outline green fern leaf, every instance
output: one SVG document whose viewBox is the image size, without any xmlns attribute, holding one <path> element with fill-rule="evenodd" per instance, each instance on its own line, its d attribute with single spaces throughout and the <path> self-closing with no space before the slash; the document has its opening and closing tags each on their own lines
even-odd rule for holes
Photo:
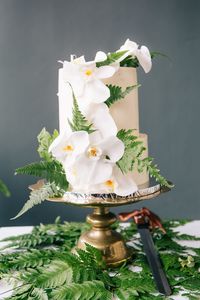
<svg viewBox="0 0 200 300">
<path fill-rule="evenodd" d="M 105 102 L 108 107 L 109 107 L 116 102 L 122 99 L 134 89 L 139 87 L 140 85 L 139 84 L 132 86 L 128 86 L 123 92 L 122 89 L 120 86 L 111 85 L 107 85 L 110 91 L 110 96 Z"/>
<path fill-rule="evenodd" d="M 25 300 L 29 299 L 29 297 L 33 289 L 32 285 L 30 284 L 27 284 L 23 285 L 19 285 L 19 287 L 17 287 L 14 291 L 14 292 L 11 297 L 7 298 L 4 299 L 9 300 Z"/>
<path fill-rule="evenodd" d="M 137 169 L 139 173 L 143 172 L 145 170 L 149 172 L 150 177 L 152 177 L 163 186 L 170 188 L 174 186 L 166 180 L 160 173 L 160 171 L 155 163 L 154 165 L 153 162 L 153 158 L 149 157 L 147 157 L 143 159 L 141 157 L 142 154 L 145 149 L 142 142 L 138 141 L 138 137 L 133 135 L 131 130 L 125 130 L 123 129 L 119 131 L 117 135 L 120 140 L 124 143 L 125 147 L 124 155 L 123 156 L 117 163 L 118 166 L 122 172 L 122 173 L 126 173 L 133 170 L 136 164 Z"/>
<path fill-rule="evenodd" d="M 125 149 L 123 157 L 116 163 L 122 172 L 123 173 L 128 173 L 129 171 L 133 171 L 134 165 L 136 160 L 138 156 L 142 156 L 141 155 L 145 149 L 142 142 L 138 140 L 137 136 L 134 136 L 133 134 L 133 130 L 126 130 L 122 129 L 118 132 L 117 137 L 124 143 Z"/>
<path fill-rule="evenodd" d="M 47 161 L 51 161 L 52 160 L 52 156 L 50 152 L 49 154 L 49 150 L 48 152 L 49 147 L 54 140 L 59 134 L 57 130 L 54 130 L 54 131 L 51 137 L 50 133 L 44 128 L 43 128 L 39 134 L 37 138 L 38 140 L 39 146 L 37 151 L 38 151 L 40 157 L 45 160 Z"/>
<path fill-rule="evenodd" d="M 65 172 L 62 166 L 58 161 L 54 160 L 50 161 L 45 161 L 35 162 L 20 168 L 16 169 L 15 174 L 28 175 L 36 176 L 39 177 L 44 178 L 48 181 L 52 183 L 54 183 L 62 189 L 66 191 L 68 187 L 68 181 L 67 183 Z"/>
<path fill-rule="evenodd" d="M 10 196 L 10 192 L 4 182 L 0 179 L 0 191 L 4 196 L 9 197 Z"/>
<path fill-rule="evenodd" d="M 80 284 L 72 283 L 66 286 L 60 287 L 54 290 L 51 295 L 54 300 L 63 300 L 67 299 L 80 300 L 100 300 L 104 299 L 107 300 L 111 300 L 112 298 L 112 294 L 108 291 L 105 288 L 103 283 L 99 281 L 93 280 L 95 281 L 90 282 L 92 281 L 85 282 Z"/>
<path fill-rule="evenodd" d="M 48 298 L 47 294 L 43 289 L 39 288 L 34 288 L 32 292 L 30 297 L 27 299 L 32 300 L 30 299 L 35 300 L 48 300 Z"/>
<path fill-rule="evenodd" d="M 51 183 L 45 183 L 40 189 L 31 191 L 29 198 L 29 199 L 25 204 L 19 213 L 13 218 L 10 220 L 13 220 L 21 216 L 22 215 L 34 206 L 40 204 L 47 199 L 51 197 L 55 197 L 56 194 L 57 196 L 57 188 L 55 184 Z"/>
<path fill-rule="evenodd" d="M 160 170 L 159 170 L 157 165 L 153 163 L 153 158 L 149 157 L 142 159 L 137 158 L 137 164 L 138 172 L 142 172 L 145 170 L 149 172 L 150 177 L 154 178 L 161 186 L 164 186 L 170 188 L 174 187 L 175 186 L 168 181 L 160 174 Z"/>
<path fill-rule="evenodd" d="M 126 49 L 125 51 L 121 51 L 110 53 L 107 54 L 107 59 L 101 62 L 97 62 L 96 65 L 97 67 L 106 66 L 104 65 L 109 65 L 118 61 L 127 51 Z"/>
<path fill-rule="evenodd" d="M 79 109 L 77 101 L 73 91 L 72 89 L 73 101 L 73 108 L 72 112 L 73 116 L 72 117 L 72 121 L 68 120 L 70 126 L 73 132 L 74 131 L 82 131 L 80 130 L 86 131 L 89 133 L 91 133 L 95 131 L 96 130 L 92 129 L 93 124 L 91 122 L 90 125 Z"/>
<path fill-rule="evenodd" d="M 6 254 L 2 254 L 0 257 L 0 266 L 6 265 L 6 269 L 15 270 L 25 269 L 30 267 L 33 268 L 40 267 L 49 262 L 55 255 L 55 251 L 48 249 L 42 250 L 32 249 L 20 254 L 16 253 L 11 253 L 10 255 Z"/>
<path fill-rule="evenodd" d="M 96 266 L 102 268 L 106 267 L 105 266 L 105 263 L 103 259 L 102 252 L 98 249 L 94 247 L 89 244 L 85 243 L 87 244 L 85 244 L 86 248 L 85 250 L 88 255 L 90 255 L 95 263 Z"/>
<path fill-rule="evenodd" d="M 120 62 L 120 66 L 123 67 L 131 67 L 135 68 L 139 67 L 139 62 L 137 58 L 138 57 L 134 57 L 130 55 L 128 56 L 123 60 Z"/>
<path fill-rule="evenodd" d="M 38 271 L 32 272 L 32 270 L 24 273 L 22 276 L 22 278 L 25 282 L 34 284 L 34 286 L 42 288 L 54 288 L 60 286 L 64 284 L 68 284 L 72 282 L 72 270 L 67 263 L 64 262 L 59 260 L 53 260 L 47 269 L 46 267 L 38 268 Z"/>
</svg>

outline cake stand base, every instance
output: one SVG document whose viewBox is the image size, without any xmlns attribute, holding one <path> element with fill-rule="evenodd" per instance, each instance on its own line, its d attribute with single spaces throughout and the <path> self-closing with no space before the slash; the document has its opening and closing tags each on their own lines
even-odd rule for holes
<svg viewBox="0 0 200 300">
<path fill-rule="evenodd" d="M 87 222 L 92 225 L 92 229 L 80 236 L 76 248 L 85 249 L 85 244 L 89 244 L 98 249 L 102 252 L 105 262 L 108 267 L 116 267 L 131 259 L 134 250 L 127 247 L 123 238 L 120 234 L 111 228 L 111 226 L 117 219 L 113 213 L 109 212 L 109 208 L 131 204 L 144 200 L 149 200 L 158 196 L 162 193 L 169 191 L 171 189 L 162 186 L 154 181 L 150 181 L 149 186 L 147 187 L 140 186 L 137 192 L 128 196 L 123 197 L 112 193 L 110 194 L 87 194 L 75 192 L 66 192 L 63 197 L 49 198 L 48 200 L 53 202 L 69 204 L 84 207 L 95 208 L 92 214 L 88 215 Z"/>
<path fill-rule="evenodd" d="M 127 247 L 123 238 L 120 233 L 116 232 L 117 231 L 112 230 L 111 226 L 117 219 L 115 215 L 109 211 L 108 207 L 96 207 L 93 213 L 87 216 L 87 222 L 91 224 L 92 226 L 91 230 L 88 231 L 81 235 L 78 241 L 76 248 L 85 249 L 85 244 L 89 244 L 101 251 L 107 267 L 117 267 L 121 265 L 125 262 L 131 259 L 133 252 L 132 248 Z"/>
</svg>

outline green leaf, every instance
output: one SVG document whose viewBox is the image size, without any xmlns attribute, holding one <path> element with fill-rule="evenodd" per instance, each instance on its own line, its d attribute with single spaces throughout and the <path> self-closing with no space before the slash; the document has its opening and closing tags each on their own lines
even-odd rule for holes
<svg viewBox="0 0 200 300">
<path fill-rule="evenodd" d="M 4 196 L 9 197 L 11 195 L 9 190 L 3 181 L 0 179 L 0 191 Z"/>
<path fill-rule="evenodd" d="M 44 201 L 49 198 L 54 197 L 58 194 L 57 186 L 55 184 L 51 183 L 46 183 L 39 189 L 31 191 L 29 198 L 29 199 L 25 204 L 19 213 L 13 218 L 10 220 L 13 220 L 21 216 L 22 215 L 34 206 L 40 204 Z"/>
<path fill-rule="evenodd" d="M 74 131 L 86 131 L 89 133 L 96 131 L 92 128 L 93 124 L 88 122 L 79 109 L 77 101 L 73 91 L 72 89 L 73 101 L 73 108 L 72 112 L 73 116 L 72 117 L 72 121 L 68 120 L 70 126 L 73 132 Z"/>
<path fill-rule="evenodd" d="M 119 167 L 123 174 L 124 173 L 128 173 L 129 171 L 133 171 L 135 164 L 139 173 L 146 171 L 148 171 L 150 176 L 151 177 L 155 178 L 156 181 L 162 186 L 169 187 L 167 188 L 172 188 L 173 186 L 174 185 L 169 182 L 160 174 L 160 170 L 158 169 L 157 165 L 153 163 L 153 158 L 149 157 L 147 157 L 143 159 L 141 158 L 142 154 L 145 149 L 142 142 L 138 141 L 138 137 L 133 135 L 133 130 L 126 130 L 122 129 L 118 132 L 117 136 L 124 144 L 125 145 L 125 149 L 123 157 L 117 162 L 118 167 Z"/>
<path fill-rule="evenodd" d="M 107 54 L 107 59 L 101 62 L 97 62 L 96 65 L 97 67 L 106 66 L 104 65 L 109 65 L 118 61 L 127 51 L 126 49 L 125 51 L 121 51 L 110 53 Z"/>
<path fill-rule="evenodd" d="M 68 264 L 62 261 L 58 260 L 53 260 L 49 266 L 48 267 L 48 268 L 44 267 L 38 268 L 38 271 L 33 272 L 29 271 L 25 272 L 22 276 L 22 280 L 24 280 L 27 282 L 34 284 L 34 286 L 42 288 L 54 288 L 62 285 L 71 283 L 72 279 L 72 270 L 68 265 Z"/>
<path fill-rule="evenodd" d="M 12 251 L 0 254 L 0 277 L 8 282 L 12 281 L 17 284 L 13 294 L 9 299 L 15 300 L 40 299 L 44 300 L 49 299 L 59 300 L 66 299 L 85 300 L 90 299 L 94 300 L 111 299 L 112 296 L 117 295 L 119 299 L 134 300 L 140 300 L 155 299 L 160 300 L 164 297 L 157 293 L 154 281 L 144 254 L 142 251 L 142 245 L 138 236 L 135 224 L 131 224 L 128 228 L 123 228 L 119 223 L 115 224 L 115 229 L 119 230 L 125 238 L 129 236 L 137 245 L 135 252 L 134 266 L 141 266 L 141 272 L 135 272 L 130 269 L 130 263 L 114 270 L 115 274 L 111 278 L 109 271 L 102 269 L 101 260 L 101 254 L 99 250 L 87 244 L 86 251 L 81 250 L 81 257 L 71 254 L 71 250 L 74 246 L 83 229 L 87 230 L 89 226 L 84 223 L 61 223 L 56 221 L 55 223 L 51 224 L 35 226 L 32 233 L 4 239 L 13 243 L 10 247 L 16 247 Z M 184 295 L 192 299 L 199 299 L 200 274 L 199 273 L 200 261 L 199 257 L 200 249 L 196 248 L 197 256 L 193 256 L 195 264 L 189 268 L 181 268 L 179 258 L 184 259 L 187 257 L 190 248 L 180 245 L 175 242 L 179 234 L 172 229 L 181 224 L 186 224 L 185 220 L 178 221 L 168 221 L 163 223 L 168 234 L 161 235 L 157 230 L 153 232 L 153 237 L 155 245 L 158 250 L 165 270 L 174 294 L 178 293 L 183 287 L 187 290 Z M 193 240 L 191 236 L 184 235 L 184 238 Z M 30 249 L 38 246 L 37 250 Z"/>
<path fill-rule="evenodd" d="M 117 133 L 117 137 L 124 143 L 125 149 L 123 157 L 117 162 L 118 167 L 119 167 L 123 174 L 124 173 L 128 173 L 129 171 L 133 171 L 134 165 L 137 158 L 138 157 L 142 154 L 145 149 L 142 142 L 138 140 L 137 136 L 134 136 L 133 134 L 133 130 L 128 130 L 122 129 Z"/>
<path fill-rule="evenodd" d="M 159 56 L 170 59 L 169 56 L 163 53 L 157 51 L 153 51 L 152 53 L 151 51 L 151 57 L 152 59 L 158 56 Z"/>
<path fill-rule="evenodd" d="M 119 86 L 111 85 L 107 85 L 110 91 L 110 96 L 105 102 L 108 107 L 109 107 L 116 102 L 122 99 L 134 89 L 139 87 L 140 86 L 138 83 L 137 85 L 125 87 L 127 88 L 124 90 Z"/>
<path fill-rule="evenodd" d="M 17 270 L 29 268 L 35 268 L 40 267 L 47 263 L 51 261 L 51 259 L 55 256 L 55 252 L 53 250 L 47 249 L 42 250 L 34 249 L 28 249 L 26 252 L 18 253 L 7 255 L 9 254 L 4 254 L 0 255 L 0 266 L 2 271 L 7 270 Z"/>
<path fill-rule="evenodd" d="M 111 300 L 112 298 L 112 294 L 108 291 L 105 288 L 102 282 L 93 280 L 95 281 L 87 281 L 81 284 L 72 283 L 66 286 L 63 286 L 58 288 L 53 291 L 51 295 L 54 300 L 63 300 L 67 299 L 80 300 L 100 300 L 104 299 L 107 300 Z"/>
<path fill-rule="evenodd" d="M 123 289 L 125 288 L 121 288 L 117 290 L 116 295 L 117 296 L 119 300 L 133 300 L 138 298 L 134 296 L 139 296 L 138 292 L 135 289 L 131 288 Z"/>
<path fill-rule="evenodd" d="M 43 289 L 39 288 L 34 288 L 31 294 L 31 297 L 27 298 L 30 300 L 32 299 L 35 300 L 48 300 L 48 296 L 47 294 Z"/>
<path fill-rule="evenodd" d="M 130 55 L 128 56 L 123 60 L 120 62 L 120 66 L 123 67 L 131 67 L 135 68 L 139 67 L 139 62 L 137 58 L 138 57 L 134 57 Z"/>
<path fill-rule="evenodd" d="M 138 166 L 138 170 L 140 173 L 146 170 L 149 172 L 150 177 L 154 178 L 161 186 L 164 186 L 170 188 L 174 187 L 175 186 L 168 181 L 160 174 L 160 170 L 158 168 L 157 164 L 154 164 L 153 162 L 153 158 L 149 157 L 147 157 L 143 159 L 138 158 L 137 161 Z"/>
<path fill-rule="evenodd" d="M 39 145 L 38 150 L 39 156 L 43 159 L 47 161 L 51 161 L 52 160 L 52 156 L 51 153 L 48 152 L 49 147 L 54 140 L 59 134 L 57 130 L 54 130 L 54 131 L 51 137 L 50 133 L 44 128 L 43 128 L 41 132 L 39 134 L 37 138 L 38 140 Z"/>
<path fill-rule="evenodd" d="M 35 162 L 20 168 L 16 169 L 15 174 L 20 175 L 18 174 L 25 175 L 30 175 L 38 177 L 44 178 L 51 183 L 55 183 L 57 186 L 66 191 L 68 187 L 68 183 L 66 177 L 65 172 L 60 162 L 56 161 L 57 160 L 53 160 L 51 161 L 45 161 Z"/>
</svg>

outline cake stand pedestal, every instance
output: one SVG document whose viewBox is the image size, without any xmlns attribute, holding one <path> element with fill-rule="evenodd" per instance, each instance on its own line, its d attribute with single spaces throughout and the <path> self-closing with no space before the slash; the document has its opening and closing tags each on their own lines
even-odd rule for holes
<svg viewBox="0 0 200 300">
<path fill-rule="evenodd" d="M 171 189 L 158 185 L 153 181 L 150 182 L 148 187 L 140 186 L 137 192 L 131 195 L 124 197 L 118 196 L 115 194 L 87 194 L 70 192 L 66 192 L 62 198 L 50 198 L 49 201 L 75 205 L 82 207 L 87 207 L 94 208 L 93 213 L 87 216 L 87 222 L 92 225 L 92 228 L 88 231 L 82 234 L 79 239 L 76 248 L 85 249 L 85 244 L 87 243 L 102 251 L 104 259 L 108 267 L 116 267 L 122 264 L 133 256 L 133 250 L 127 246 L 121 234 L 112 229 L 111 225 L 115 223 L 117 219 L 115 215 L 109 211 L 109 208 L 119 206 L 131 204 L 144 200 L 148 200 L 156 197 L 165 192 L 167 192 Z"/>
</svg>

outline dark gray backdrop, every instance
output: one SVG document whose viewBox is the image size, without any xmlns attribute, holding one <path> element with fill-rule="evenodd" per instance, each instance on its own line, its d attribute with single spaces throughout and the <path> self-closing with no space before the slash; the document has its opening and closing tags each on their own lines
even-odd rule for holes
<svg viewBox="0 0 200 300">
<path fill-rule="evenodd" d="M 140 121 L 141 131 L 148 133 L 150 154 L 155 157 L 163 173 L 176 184 L 176 188 L 170 193 L 162 196 L 147 203 L 141 203 L 135 207 L 140 207 L 145 204 L 163 217 L 168 218 L 199 218 L 200 207 L 199 186 L 199 114 L 200 104 L 199 93 L 200 85 L 199 80 L 200 58 L 200 1 L 178 0 L 82 0 L 0 0 L 0 165 L 0 177 L 6 181 L 12 192 L 11 199 L 4 199 L 0 194 L 0 226 L 43 223 L 53 221 L 57 215 L 61 215 L 64 220 L 83 220 L 88 210 L 49 203 L 36 207 L 16 221 L 9 221 L 19 210 L 28 196 L 27 186 L 34 182 L 34 178 L 22 176 L 13 176 L 15 168 L 22 166 L 38 159 L 36 137 L 38 133 L 44 126 L 51 131 L 58 126 L 57 81 L 58 60 L 68 59 L 70 54 L 86 54 L 86 58 L 93 58 L 97 50 L 112 51 L 122 45 L 127 37 L 147 46 L 151 49 L 166 53 L 171 59 L 158 58 L 154 61 L 152 72 L 145 76 L 144 71 L 139 70 L 139 81 L 142 85 L 139 91 L 140 101 Z M 121 207 L 121 211 L 134 207 Z"/>
</svg>

